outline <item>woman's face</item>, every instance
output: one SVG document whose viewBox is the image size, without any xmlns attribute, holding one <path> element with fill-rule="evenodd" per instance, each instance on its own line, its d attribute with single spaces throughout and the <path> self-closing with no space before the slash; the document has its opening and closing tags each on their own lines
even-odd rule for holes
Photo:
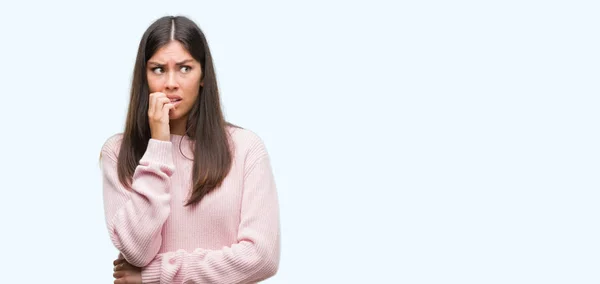
<svg viewBox="0 0 600 284">
<path fill-rule="evenodd" d="M 180 120 L 184 121 L 198 97 L 199 88 L 202 84 L 201 80 L 201 66 L 199 62 L 195 60 L 179 41 L 172 41 L 160 49 L 147 61 L 147 76 L 150 93 L 161 92 L 167 95 L 168 98 L 175 99 L 181 99 L 169 113 L 170 120 Z"/>
</svg>

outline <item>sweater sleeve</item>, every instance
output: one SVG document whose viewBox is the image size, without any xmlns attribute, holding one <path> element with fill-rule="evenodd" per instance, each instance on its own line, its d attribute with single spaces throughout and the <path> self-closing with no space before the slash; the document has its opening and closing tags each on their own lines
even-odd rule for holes
<svg viewBox="0 0 600 284">
<path fill-rule="evenodd" d="M 142 268 L 142 283 L 254 283 L 273 276 L 278 270 L 280 254 L 280 235 L 278 198 L 270 161 L 268 155 L 261 155 L 246 171 L 244 180 L 240 222 L 238 231 L 237 242 L 219 250 L 213 250 L 198 248 L 191 252 L 182 249 L 159 254 L 148 266 Z"/>
<path fill-rule="evenodd" d="M 101 165 L 102 165 L 104 206 L 106 223 L 111 241 L 120 252 L 120 257 L 124 258 L 133 265 L 140 267 L 148 265 L 158 253 L 162 242 L 161 231 L 163 225 L 170 213 L 170 178 L 174 172 L 174 168 L 170 141 L 163 141 L 150 139 L 146 151 L 135 170 L 132 179 L 131 190 L 126 189 L 119 181 L 117 171 L 117 157 L 115 143 L 115 139 L 107 141 L 102 148 Z"/>
</svg>

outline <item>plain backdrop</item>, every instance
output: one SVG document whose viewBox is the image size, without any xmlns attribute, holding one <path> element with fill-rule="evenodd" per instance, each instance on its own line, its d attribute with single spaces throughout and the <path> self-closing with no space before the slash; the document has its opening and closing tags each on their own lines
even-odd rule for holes
<svg viewBox="0 0 600 284">
<path fill-rule="evenodd" d="M 104 221 L 99 156 L 100 147 L 109 136 L 123 130 L 135 55 L 141 36 L 151 22 L 164 15 L 185 15 L 197 22 L 206 35 L 214 58 L 226 119 L 255 132 L 264 139 L 272 159 L 281 206 L 282 250 L 279 273 L 264 283 L 600 283 L 599 145 L 600 5 L 597 1 L 519 1 L 268 1 L 3 1 L 0 5 L 0 74 L 1 106 L 0 173 L 1 283 L 112 283 L 112 262 L 118 253 L 110 241 Z"/>
</svg>

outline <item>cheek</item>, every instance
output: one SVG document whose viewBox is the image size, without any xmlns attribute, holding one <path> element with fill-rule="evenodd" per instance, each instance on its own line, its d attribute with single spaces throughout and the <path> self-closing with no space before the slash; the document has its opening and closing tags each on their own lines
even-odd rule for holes
<svg viewBox="0 0 600 284">
<path fill-rule="evenodd" d="M 159 79 L 155 78 L 155 77 L 148 74 L 147 77 L 148 85 L 151 93 L 160 91 L 162 89 L 160 89 L 162 85 Z"/>
<path fill-rule="evenodd" d="M 199 87 L 199 82 L 195 81 L 185 81 L 187 82 L 182 82 L 181 86 L 187 96 L 194 97 L 198 95 Z"/>
<path fill-rule="evenodd" d="M 198 96 L 198 89 L 194 88 L 186 88 L 188 89 L 184 89 L 184 93 L 186 98 L 195 100 Z"/>
</svg>

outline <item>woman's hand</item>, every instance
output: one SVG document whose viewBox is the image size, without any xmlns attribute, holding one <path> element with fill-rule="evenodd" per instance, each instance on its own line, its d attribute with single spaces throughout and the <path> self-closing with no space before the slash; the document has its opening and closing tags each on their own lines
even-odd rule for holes
<svg viewBox="0 0 600 284">
<path fill-rule="evenodd" d="M 113 276 L 116 279 L 113 284 L 142 284 L 141 272 L 141 268 L 134 266 L 130 264 L 124 259 L 119 258 L 113 262 L 114 267 L 114 271 Z"/>
<path fill-rule="evenodd" d="M 169 113 L 174 107 L 169 98 L 167 98 L 166 94 L 160 92 L 150 93 L 149 100 L 149 108 L 148 110 L 149 124 L 151 132 L 151 137 L 158 140 L 169 141 L 170 139 Z"/>
</svg>

